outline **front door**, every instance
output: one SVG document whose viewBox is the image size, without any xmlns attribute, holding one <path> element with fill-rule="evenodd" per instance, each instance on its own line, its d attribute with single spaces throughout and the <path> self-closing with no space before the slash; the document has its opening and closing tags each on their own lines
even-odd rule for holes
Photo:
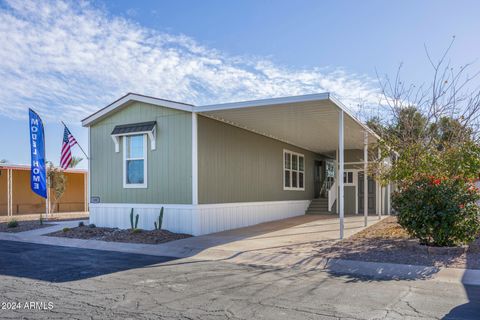
<svg viewBox="0 0 480 320">
<path fill-rule="evenodd" d="M 368 180 L 368 214 L 376 214 L 376 182 L 369 175 Z M 363 206 L 364 208 L 364 180 L 364 176 L 363 172 L 358 172 L 358 203 L 359 213 L 364 214 Z"/>
<path fill-rule="evenodd" d="M 314 196 L 315 198 L 319 198 L 320 196 L 321 187 L 323 178 L 322 169 L 322 162 L 317 160 L 315 160 L 314 167 Z"/>
</svg>

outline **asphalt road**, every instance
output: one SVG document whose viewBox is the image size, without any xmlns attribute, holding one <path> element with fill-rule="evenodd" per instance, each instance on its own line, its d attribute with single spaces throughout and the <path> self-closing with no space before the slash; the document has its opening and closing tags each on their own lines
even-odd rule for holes
<svg viewBox="0 0 480 320">
<path fill-rule="evenodd" d="M 236 319 L 473 319 L 480 319 L 480 287 L 471 287 L 423 280 L 411 281 L 374 280 L 349 276 L 333 276 L 323 272 L 292 270 L 282 270 L 238 265 L 226 262 L 196 261 L 187 259 L 175 260 L 167 258 L 12 242 L 0 240 L 0 319 Z M 6 310 L 14 305 L 18 310 Z"/>
</svg>

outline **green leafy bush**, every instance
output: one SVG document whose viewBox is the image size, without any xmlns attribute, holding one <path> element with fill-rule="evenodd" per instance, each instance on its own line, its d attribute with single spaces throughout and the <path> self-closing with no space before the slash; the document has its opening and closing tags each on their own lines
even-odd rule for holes
<svg viewBox="0 0 480 320">
<path fill-rule="evenodd" d="M 135 234 L 140 233 L 141 233 L 142 230 L 137 228 L 133 229 L 130 231 Z"/>
<path fill-rule="evenodd" d="M 69 227 L 65 227 L 61 230 L 64 232 L 67 232 L 71 230 Z"/>
<path fill-rule="evenodd" d="M 81 221 L 78 223 L 78 227 L 84 227 L 84 223 L 85 222 Z"/>
<path fill-rule="evenodd" d="M 480 199 L 480 192 L 471 181 L 459 178 L 441 178 L 422 175 L 402 185 L 392 197 L 392 204 L 398 215 L 398 222 L 412 236 L 419 239 L 422 244 L 433 246 L 451 246 L 463 244 L 473 241 L 480 232 L 480 208 L 476 202 Z"/>
<path fill-rule="evenodd" d="M 7 228 L 14 228 L 18 226 L 18 221 L 14 219 L 12 220 L 10 220 L 7 224 Z"/>
<path fill-rule="evenodd" d="M 96 225 L 92 223 L 93 224 L 89 224 L 88 227 L 91 228 L 96 228 Z"/>
</svg>

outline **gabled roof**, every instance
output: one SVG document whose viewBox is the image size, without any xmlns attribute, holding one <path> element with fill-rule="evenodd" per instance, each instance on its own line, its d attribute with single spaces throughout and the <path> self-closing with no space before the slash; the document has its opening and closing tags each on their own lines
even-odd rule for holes
<svg viewBox="0 0 480 320">
<path fill-rule="evenodd" d="M 87 127 L 104 118 L 133 101 L 137 101 L 159 106 L 161 106 L 184 111 L 192 112 L 193 108 L 193 105 L 164 99 L 161 99 L 149 96 L 133 93 L 127 93 L 127 94 L 91 115 L 82 120 L 82 125 Z"/>
</svg>

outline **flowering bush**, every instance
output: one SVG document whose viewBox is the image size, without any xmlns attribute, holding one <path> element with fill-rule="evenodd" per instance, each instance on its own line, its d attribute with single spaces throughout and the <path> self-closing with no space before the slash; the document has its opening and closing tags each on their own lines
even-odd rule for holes
<svg viewBox="0 0 480 320">
<path fill-rule="evenodd" d="M 392 197 L 393 208 L 398 212 L 398 222 L 412 236 L 419 239 L 422 244 L 437 246 L 451 246 L 468 243 L 474 240 L 480 231 L 480 208 L 477 203 L 480 199 L 480 192 L 471 181 L 460 178 L 444 178 L 429 176 L 420 176 L 402 185 Z"/>
</svg>

